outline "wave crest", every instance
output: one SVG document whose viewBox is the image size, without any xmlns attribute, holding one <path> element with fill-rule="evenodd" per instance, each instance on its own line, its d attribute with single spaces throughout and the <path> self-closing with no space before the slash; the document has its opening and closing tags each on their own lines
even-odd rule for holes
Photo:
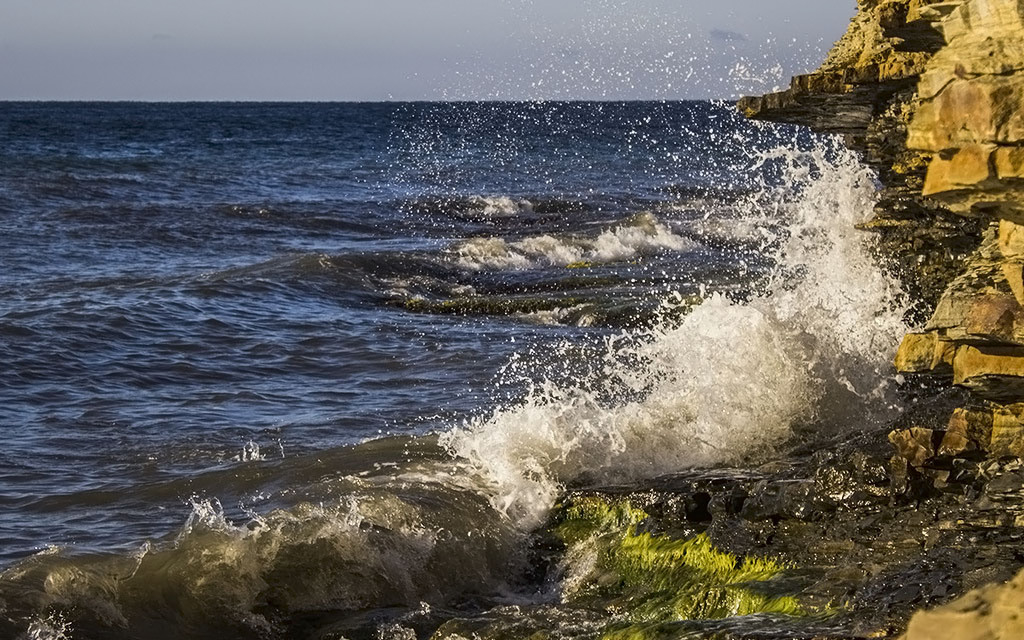
<svg viewBox="0 0 1024 640">
<path fill-rule="evenodd" d="M 674 233 L 651 213 L 641 213 L 594 236 L 544 234 L 511 241 L 495 237 L 474 238 L 457 245 L 452 251 L 458 264 L 464 268 L 474 270 L 520 270 L 548 266 L 565 266 L 583 263 L 606 263 L 623 261 L 661 251 L 683 251 L 693 247 L 693 242 Z"/>
</svg>

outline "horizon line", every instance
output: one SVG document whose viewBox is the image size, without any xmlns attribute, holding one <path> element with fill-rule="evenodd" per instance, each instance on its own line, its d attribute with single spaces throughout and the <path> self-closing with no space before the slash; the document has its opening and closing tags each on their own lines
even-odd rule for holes
<svg viewBox="0 0 1024 640">
<path fill-rule="evenodd" d="M 461 104 L 503 103 L 524 104 L 559 103 L 641 103 L 700 102 L 736 102 L 739 98 L 631 98 L 615 99 L 601 98 L 517 99 L 387 99 L 369 100 L 351 99 L 324 100 L 304 99 L 125 99 L 31 98 L 0 99 L 0 104 L 29 103 L 102 104 L 285 104 Z"/>
</svg>

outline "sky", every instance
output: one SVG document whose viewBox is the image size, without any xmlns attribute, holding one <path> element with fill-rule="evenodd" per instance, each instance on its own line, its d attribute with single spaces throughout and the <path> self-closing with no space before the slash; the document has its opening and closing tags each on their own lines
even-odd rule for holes
<svg viewBox="0 0 1024 640">
<path fill-rule="evenodd" d="M 771 90 L 787 83 L 790 75 L 814 69 L 855 12 L 855 0 L 287 0 L 1 0 L 0 5 L 0 100 L 248 100 L 641 99 L 728 98 Z"/>
</svg>

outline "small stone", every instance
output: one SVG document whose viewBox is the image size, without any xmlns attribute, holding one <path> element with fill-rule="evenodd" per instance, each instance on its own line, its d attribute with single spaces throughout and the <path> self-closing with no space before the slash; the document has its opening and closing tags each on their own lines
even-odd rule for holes
<svg viewBox="0 0 1024 640">
<path fill-rule="evenodd" d="M 897 456 L 906 460 L 909 465 L 919 469 L 935 456 L 935 446 L 933 440 L 937 434 L 934 430 L 918 427 L 913 427 L 909 429 L 893 431 L 888 436 L 889 440 L 896 449 Z"/>
</svg>

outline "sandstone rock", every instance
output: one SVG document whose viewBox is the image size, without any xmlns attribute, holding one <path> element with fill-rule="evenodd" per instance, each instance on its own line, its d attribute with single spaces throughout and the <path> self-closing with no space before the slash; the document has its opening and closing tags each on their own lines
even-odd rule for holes
<svg viewBox="0 0 1024 640">
<path fill-rule="evenodd" d="M 956 455 L 975 450 L 987 451 L 992 438 L 993 416 L 992 411 L 962 408 L 954 410 L 948 424 L 946 435 L 939 448 L 939 455 Z"/>
<path fill-rule="evenodd" d="M 933 36 L 939 32 L 928 22 L 920 19 L 920 7 L 926 3 L 919 0 L 858 0 L 859 10 L 843 37 L 837 42 L 820 68 L 815 73 L 794 77 L 788 90 L 765 96 L 744 98 L 738 104 L 739 108 L 750 117 L 803 123 L 819 131 L 855 136 L 861 134 L 870 124 L 875 114 L 874 107 L 892 93 L 912 84 L 924 70 L 932 53 L 941 46 L 942 40 Z"/>
<path fill-rule="evenodd" d="M 850 146 L 864 152 L 865 160 L 877 171 L 885 187 L 876 207 L 876 223 L 864 227 L 875 232 L 885 268 L 901 280 L 911 299 L 919 303 L 907 317 L 913 325 L 924 321 L 948 282 L 956 276 L 966 255 L 979 243 L 981 224 L 952 214 L 938 201 L 921 195 L 926 171 L 934 153 L 906 148 L 907 129 L 919 104 L 914 88 L 919 74 L 931 68 L 932 55 L 945 44 L 937 24 L 962 3 L 927 0 L 860 0 L 858 14 L 851 22 L 848 30 L 816 72 L 795 78 L 788 90 L 774 94 L 740 100 L 738 107 L 749 116 L 762 119 L 800 123 L 818 131 L 841 134 Z M 969 159 L 966 155 L 957 160 L 951 173 L 935 169 L 933 185 L 959 193 L 969 190 L 970 181 L 960 189 L 965 173 L 956 165 Z"/>
<path fill-rule="evenodd" d="M 1020 404 L 996 409 L 993 413 L 992 430 L 988 450 L 991 455 L 997 457 L 1024 457 L 1024 423 L 1022 419 L 1024 412 Z"/>
<path fill-rule="evenodd" d="M 967 262 L 965 270 L 948 285 L 925 329 L 938 333 L 941 339 L 958 345 L 969 344 L 981 346 L 1024 346 L 1024 274 L 1022 270 L 1024 259 L 1020 255 L 1024 238 L 1020 226 L 1005 220 L 997 227 L 993 226 L 987 231 L 984 242 Z"/>
<path fill-rule="evenodd" d="M 933 159 L 927 173 L 923 194 L 929 196 L 947 192 L 977 189 L 991 177 L 990 157 L 995 150 L 995 145 L 971 144 L 958 149 L 948 158 L 940 156 Z"/>
<path fill-rule="evenodd" d="M 959 347 L 953 360 L 954 384 L 966 387 L 982 397 L 998 401 L 1012 401 L 1024 397 L 1024 349 L 1017 347 L 977 347 L 966 345 Z"/>
<path fill-rule="evenodd" d="M 1024 472 L 1011 469 L 1024 455 L 1024 0 L 859 0 L 857 16 L 818 72 L 795 80 L 788 91 L 740 102 L 748 116 L 806 124 L 815 130 L 843 134 L 849 146 L 861 151 L 883 184 L 874 220 L 860 227 L 878 235 L 880 256 L 925 314 L 934 309 L 923 330 L 906 336 L 895 356 L 897 370 L 907 373 L 936 373 L 953 368 L 953 382 L 979 396 L 954 411 L 945 426 L 935 420 L 909 420 L 888 436 L 896 452 L 889 464 L 893 500 L 915 496 L 954 496 L 966 506 L 962 514 L 935 526 L 950 531 L 968 521 L 975 531 L 1003 531 L 1024 525 L 1024 510 L 1007 507 L 1024 496 Z M 950 606 L 915 616 L 906 638 L 1024 639 L 1024 573 L 1011 584 L 979 591 Z M 1015 562 L 987 565 L 1003 574 L 959 586 L 971 586 L 1007 577 Z M 907 394 L 940 385 L 942 380 L 922 380 Z M 949 389 L 931 398 L 961 396 Z"/>
<path fill-rule="evenodd" d="M 998 248 L 1001 255 L 1005 258 L 1009 259 L 1024 258 L 1024 226 L 1005 220 L 1000 220 L 998 228 Z"/>
<path fill-rule="evenodd" d="M 1020 179 L 1024 180 L 1024 147 L 1018 146 L 1012 147 L 1001 147 L 997 149 L 993 158 L 994 162 L 996 177 L 1002 180 L 1016 180 Z"/>
<path fill-rule="evenodd" d="M 897 456 L 907 461 L 908 464 L 914 467 L 922 467 L 935 456 L 938 444 L 941 440 L 942 434 L 927 428 L 913 427 L 909 429 L 894 431 L 889 434 L 889 440 L 896 449 Z"/>
<path fill-rule="evenodd" d="M 1018 305 L 1024 305 L 1024 264 L 1018 261 L 1012 262 L 1004 262 L 1001 266 L 1003 276 L 1011 290 Z"/>
<path fill-rule="evenodd" d="M 954 424 L 951 418 L 951 428 L 945 432 L 937 452 L 939 456 L 950 457 L 961 456 L 976 450 L 978 445 L 971 439 L 966 422 L 958 420 Z"/>
<path fill-rule="evenodd" d="M 908 129 L 908 147 L 933 155 L 923 193 L 937 198 L 958 213 L 1024 222 L 1024 190 L 1018 182 L 1024 173 L 1024 24 L 1019 0 L 967 0 L 945 17 L 941 25 L 948 45 L 936 53 L 921 76 L 918 93 L 921 103 Z"/>
<path fill-rule="evenodd" d="M 1023 131 L 1020 111 L 1024 104 L 1024 78 L 1014 76 L 988 75 L 973 78 L 959 79 L 964 72 L 961 66 L 943 73 L 941 87 L 933 98 L 924 102 L 918 110 L 908 138 L 908 147 L 937 152 L 979 143 L 1014 144 L 1020 142 Z"/>
<path fill-rule="evenodd" d="M 992 585 L 975 590 L 947 605 L 928 611 L 914 614 L 903 640 L 1017 640 L 1024 637 L 1024 571 L 1009 582 L 1001 585 Z"/>
<path fill-rule="evenodd" d="M 895 366 L 898 371 L 904 373 L 913 373 L 936 372 L 946 373 L 951 372 L 952 358 L 956 351 L 949 342 L 939 339 L 938 334 L 934 332 L 925 333 L 910 333 L 905 336 L 898 350 L 895 360 Z"/>
</svg>

